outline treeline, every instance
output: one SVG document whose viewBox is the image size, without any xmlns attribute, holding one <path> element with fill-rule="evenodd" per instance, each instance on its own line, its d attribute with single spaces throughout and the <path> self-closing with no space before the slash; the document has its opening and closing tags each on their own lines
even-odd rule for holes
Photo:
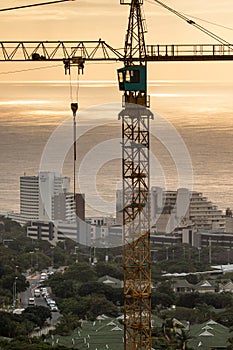
<svg viewBox="0 0 233 350">
<path fill-rule="evenodd" d="M 51 312 L 48 308 L 41 306 L 36 306 L 32 307 L 28 307 L 19 315 L 11 313 L 4 312 L 0 312 L 0 336 L 10 338 L 14 338 L 16 337 L 29 335 L 36 327 L 42 328 L 45 324 L 46 320 L 50 318 L 51 320 Z"/>
<path fill-rule="evenodd" d="M 121 311 L 121 307 L 123 304 L 123 292 L 122 288 L 114 288 L 98 281 L 99 277 L 106 275 L 123 280 L 123 271 L 120 265 L 101 262 L 95 265 L 91 265 L 86 263 L 76 263 L 67 268 L 64 273 L 56 273 L 50 277 L 47 283 L 51 288 L 62 314 L 75 316 L 79 319 L 84 319 L 95 320 L 98 315 L 105 314 L 114 317 L 118 315 Z"/>
</svg>

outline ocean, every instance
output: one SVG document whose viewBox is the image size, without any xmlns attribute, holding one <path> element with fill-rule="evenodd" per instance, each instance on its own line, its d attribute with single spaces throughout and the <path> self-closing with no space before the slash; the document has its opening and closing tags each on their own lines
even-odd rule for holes
<svg viewBox="0 0 233 350">
<path fill-rule="evenodd" d="M 152 160 L 151 173 L 151 186 L 160 186 L 173 191 L 178 187 L 186 187 L 201 192 L 221 209 L 233 208 L 233 185 L 232 181 L 233 165 L 233 127 L 232 104 L 233 83 L 227 83 L 196 81 L 150 81 L 148 91 L 151 98 L 151 109 L 154 114 L 154 120 L 151 120 L 151 156 Z M 51 171 L 61 169 L 64 175 L 70 176 L 73 182 L 72 139 L 72 115 L 69 102 L 76 102 L 76 96 L 72 99 L 69 83 L 65 81 L 50 81 L 36 82 L 6 81 L 0 83 L 0 180 L 0 212 L 19 211 L 19 177 L 24 174 L 31 175 L 37 174 L 39 169 Z M 121 95 L 115 82 L 111 81 L 80 81 L 78 91 L 75 87 L 72 91 L 73 97 L 78 92 L 79 111 L 77 117 L 77 133 L 79 137 L 77 144 L 76 189 L 86 193 L 87 205 L 87 215 L 114 215 L 116 189 L 121 187 L 121 122 L 118 118 L 118 114 L 121 109 Z M 54 137 L 55 142 L 50 149 Z"/>
</svg>

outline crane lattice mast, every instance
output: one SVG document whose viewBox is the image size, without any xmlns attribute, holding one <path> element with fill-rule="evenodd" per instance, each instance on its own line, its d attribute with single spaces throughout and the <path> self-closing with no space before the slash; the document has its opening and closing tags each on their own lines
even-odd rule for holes
<svg viewBox="0 0 233 350">
<path fill-rule="evenodd" d="M 123 254 L 124 276 L 124 350 L 151 350 L 151 283 L 150 260 L 150 223 L 149 174 L 150 170 L 149 163 L 149 127 L 150 119 L 154 117 L 148 108 L 146 73 L 146 51 L 143 22 L 141 8 L 142 0 L 131 0 L 130 5 L 130 13 L 125 43 L 124 60 L 124 68 L 118 69 L 119 88 L 123 91 L 123 109 L 118 116 L 122 121 L 122 167 L 123 189 Z M 120 3 L 125 4 L 125 0 Z"/>
</svg>

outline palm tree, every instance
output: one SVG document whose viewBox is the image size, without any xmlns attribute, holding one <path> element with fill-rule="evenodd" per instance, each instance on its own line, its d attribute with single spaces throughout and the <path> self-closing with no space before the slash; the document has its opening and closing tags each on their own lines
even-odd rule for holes
<svg viewBox="0 0 233 350">
<path fill-rule="evenodd" d="M 228 339 L 229 344 L 230 343 L 227 347 L 227 350 L 233 350 L 233 337 L 232 337 Z"/>
<path fill-rule="evenodd" d="M 190 332 L 185 331 L 184 329 L 180 329 L 180 332 L 176 333 L 177 339 L 178 339 L 179 347 L 177 350 L 179 349 L 180 350 L 191 350 L 193 349 L 188 346 L 188 341 L 192 338 L 189 333 Z"/>
</svg>

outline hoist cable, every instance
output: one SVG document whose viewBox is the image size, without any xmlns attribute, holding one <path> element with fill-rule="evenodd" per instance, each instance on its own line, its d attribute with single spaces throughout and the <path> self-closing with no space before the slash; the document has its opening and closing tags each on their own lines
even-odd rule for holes
<svg viewBox="0 0 233 350">
<path fill-rule="evenodd" d="M 73 94 L 72 81 L 71 72 L 70 70 L 69 77 L 69 81 L 70 95 L 70 103 L 74 102 L 73 101 Z"/>
<path fill-rule="evenodd" d="M 79 99 L 79 86 L 80 88 L 79 79 L 79 73 L 77 70 L 77 79 L 76 94 L 76 99 L 77 103 Z"/>
<path fill-rule="evenodd" d="M 76 209 L 76 170 L 77 150 L 77 146 L 76 137 L 77 139 L 76 130 L 77 126 L 76 125 L 76 115 L 78 108 L 78 104 L 79 84 L 79 71 L 77 71 L 77 77 L 76 84 L 77 82 L 76 91 L 76 101 L 78 102 L 73 102 L 73 92 L 72 79 L 71 74 L 72 70 L 71 69 L 69 73 L 70 79 L 70 93 L 71 105 L 71 109 L 73 113 L 73 194 L 75 211 L 75 215 L 77 216 Z"/>
<path fill-rule="evenodd" d="M 195 19 L 199 20 L 203 22 L 205 22 L 209 24 L 213 25 L 229 30 L 233 31 L 233 28 L 225 26 L 221 24 L 214 22 L 203 19 L 199 17 L 194 16 L 187 14 L 183 14 L 185 15 Z"/>
<path fill-rule="evenodd" d="M 213 25 L 229 30 L 233 31 L 233 28 L 223 25 L 222 24 L 210 21 L 207 20 L 199 17 L 188 14 L 185 14 L 181 12 L 182 15 L 192 18 L 196 19 L 200 21 L 205 22 L 209 24 Z M 153 5 L 155 4 L 154 0 L 145 0 L 149 3 L 153 4 Z M 158 3 L 157 5 L 159 5 Z"/>
<path fill-rule="evenodd" d="M 232 48 L 232 44 L 231 44 L 227 41 L 209 30 L 202 26 L 198 24 L 183 14 L 174 9 L 170 7 L 164 3 L 158 0 L 153 0 L 153 1 L 166 9 L 174 14 L 188 23 L 188 24 L 193 25 L 193 26 L 201 31 L 211 37 L 215 40 L 219 42 L 224 45 L 227 45 L 231 50 Z"/>
</svg>

